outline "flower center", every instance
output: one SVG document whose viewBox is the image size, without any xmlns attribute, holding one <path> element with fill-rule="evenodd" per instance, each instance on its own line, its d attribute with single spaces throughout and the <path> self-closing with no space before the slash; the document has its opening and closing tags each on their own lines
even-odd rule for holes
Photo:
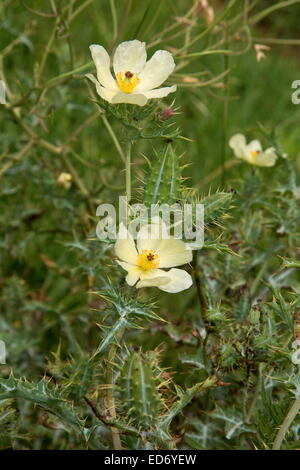
<svg viewBox="0 0 300 470">
<path fill-rule="evenodd" d="M 128 94 L 132 92 L 135 87 L 137 86 L 140 81 L 140 80 L 136 73 L 133 73 L 129 71 L 125 71 L 127 72 L 118 72 L 117 75 L 117 83 L 121 91 Z"/>
<path fill-rule="evenodd" d="M 251 152 L 251 159 L 254 161 L 257 155 L 260 151 L 258 150 L 254 150 L 252 151 Z"/>
<path fill-rule="evenodd" d="M 153 250 L 149 250 L 145 249 L 138 255 L 137 264 L 137 265 L 143 269 L 143 270 L 148 271 L 157 268 L 159 265 L 159 257 L 157 253 Z"/>
</svg>

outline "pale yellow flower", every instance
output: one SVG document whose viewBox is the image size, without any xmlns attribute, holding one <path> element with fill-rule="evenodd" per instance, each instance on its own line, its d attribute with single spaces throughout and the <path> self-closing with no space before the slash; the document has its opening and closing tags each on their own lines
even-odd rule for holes
<svg viewBox="0 0 300 470">
<path fill-rule="evenodd" d="M 253 140 L 248 144 L 247 144 L 245 136 L 241 134 L 234 134 L 229 141 L 229 145 L 233 150 L 236 157 L 244 160 L 250 164 L 259 166 L 264 167 L 270 167 L 274 166 L 276 162 L 277 156 L 273 147 L 271 147 L 263 151 L 261 144 L 259 140 Z"/>
<path fill-rule="evenodd" d="M 91 74 L 86 75 L 96 86 L 97 93 L 105 100 L 112 104 L 121 103 L 128 103 L 143 106 L 147 103 L 148 99 L 164 97 L 171 93 L 176 91 L 176 85 L 168 87 L 158 88 L 168 77 L 174 70 L 175 64 L 171 53 L 162 49 L 155 52 L 151 59 L 147 61 L 147 56 L 145 43 L 137 40 L 122 42 L 116 49 L 112 62 L 114 73 L 114 77 L 111 72 L 111 60 L 106 50 L 100 45 L 90 45 L 91 54 L 97 70 L 97 79 Z"/>
<path fill-rule="evenodd" d="M 136 243 L 123 224 L 121 224 L 118 239 L 115 245 L 115 252 L 118 258 L 117 262 L 123 269 L 127 271 L 126 282 L 131 286 L 136 284 L 136 288 L 149 287 L 154 286 L 165 292 L 176 293 L 189 288 L 192 284 L 192 278 L 186 271 L 174 268 L 192 261 L 192 252 L 183 241 L 169 236 L 166 226 L 159 217 L 152 218 L 151 224 L 144 225 L 138 233 Z M 169 270 L 163 270 L 167 268 L 172 268 Z"/>
<path fill-rule="evenodd" d="M 72 175 L 66 172 L 63 172 L 58 176 L 57 181 L 58 185 L 64 187 L 65 189 L 69 189 L 71 186 L 72 179 Z"/>
</svg>

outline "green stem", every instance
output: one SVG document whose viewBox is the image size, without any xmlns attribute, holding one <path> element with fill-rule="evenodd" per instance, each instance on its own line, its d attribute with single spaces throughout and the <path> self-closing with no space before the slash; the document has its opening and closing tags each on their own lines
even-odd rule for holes
<svg viewBox="0 0 300 470">
<path fill-rule="evenodd" d="M 267 270 L 270 259 L 268 254 L 266 258 L 266 259 L 262 265 L 257 275 L 252 284 L 250 291 L 250 296 L 253 297 L 264 275 L 266 270 Z"/>
<path fill-rule="evenodd" d="M 66 166 L 71 174 L 73 178 L 74 182 L 81 193 L 83 197 L 84 201 L 90 212 L 92 214 L 94 213 L 94 209 L 92 201 L 91 201 L 89 192 L 84 183 L 80 177 L 72 163 L 68 157 L 66 153 L 62 153 L 61 156 Z M 89 227 L 89 224 L 86 220 L 86 222 Z"/>
<path fill-rule="evenodd" d="M 114 419 L 118 418 L 117 417 L 114 398 L 113 393 L 114 380 L 113 371 L 113 363 L 115 356 L 117 348 L 114 343 L 110 348 L 108 355 L 107 381 L 108 385 L 107 394 L 106 396 L 107 400 L 107 407 L 109 415 Z M 119 430 L 112 426 L 111 429 L 113 444 L 115 450 L 122 450 L 122 445 L 120 437 Z"/>
<path fill-rule="evenodd" d="M 92 67 L 94 63 L 93 60 L 92 60 L 87 63 L 70 71 L 66 72 L 52 78 L 47 81 L 46 82 L 44 86 L 48 86 L 53 83 L 59 80 L 70 77 L 77 73 L 86 71 L 87 70 Z"/>
<path fill-rule="evenodd" d="M 48 57 L 51 51 L 51 49 L 55 40 L 55 38 L 57 27 L 59 22 L 59 18 L 56 18 L 56 20 L 51 34 L 45 49 L 44 52 L 41 62 L 39 66 L 35 82 L 35 86 L 39 86 L 40 79 L 42 76 L 45 66 Z"/>
<path fill-rule="evenodd" d="M 117 345 L 113 343 L 110 347 L 108 354 L 107 381 L 108 386 L 107 391 L 106 397 L 107 405 L 107 409 L 109 414 L 113 419 L 117 418 L 114 395 L 114 374 L 113 365 L 117 350 Z M 125 155 L 125 170 L 127 205 L 131 204 L 130 203 L 131 197 L 131 141 L 128 137 L 126 150 Z M 120 437 L 119 431 L 116 427 L 112 426 L 111 429 L 113 444 L 115 450 L 122 450 L 122 445 Z M 123 328 L 119 333 L 117 340 L 118 343 L 123 336 L 124 330 Z"/>
<path fill-rule="evenodd" d="M 229 78 L 227 73 L 224 79 L 224 90 L 223 113 L 223 133 L 222 138 L 223 142 L 222 144 L 221 163 L 222 169 L 221 180 L 223 186 L 225 184 L 226 168 L 225 162 L 226 162 L 227 137 L 228 127 L 228 109 L 229 87 Z M 229 56 L 225 54 L 224 57 L 224 73 L 229 69 Z M 225 42 L 226 50 L 228 47 L 228 28 L 225 24 Z"/>
<path fill-rule="evenodd" d="M 121 158 L 125 163 L 126 159 L 123 151 L 118 140 L 114 131 L 106 117 L 105 114 L 101 114 L 100 116 L 110 135 Z"/>
<path fill-rule="evenodd" d="M 74 181 L 84 198 L 88 198 L 89 194 L 89 193 L 83 182 L 80 177 L 75 168 L 65 153 L 62 153 L 62 159 L 70 172 L 72 176 Z"/>
<path fill-rule="evenodd" d="M 201 311 L 199 320 L 200 320 L 201 325 L 205 326 L 205 318 L 209 307 L 208 304 L 207 299 L 203 290 L 202 280 L 201 280 L 199 272 L 199 266 L 198 257 L 196 253 L 195 257 L 193 267 L 195 283 Z"/>
<path fill-rule="evenodd" d="M 300 397 L 297 397 L 292 406 L 288 412 L 282 424 L 279 429 L 273 444 L 272 450 L 280 450 L 281 446 L 286 434 L 288 431 L 289 427 L 294 419 L 297 415 L 300 409 Z"/>
<path fill-rule="evenodd" d="M 122 328 L 119 332 L 117 336 L 117 344 L 111 344 L 108 354 L 107 380 L 108 387 L 106 397 L 107 402 L 106 402 L 108 414 L 116 421 L 117 416 L 115 404 L 114 393 L 114 369 L 113 371 L 114 361 L 117 350 L 117 345 L 120 342 L 126 328 Z M 113 444 L 115 450 L 122 450 L 122 445 L 118 428 L 112 426 L 111 429 Z"/>
<path fill-rule="evenodd" d="M 253 414 L 257 408 L 257 401 L 260 397 L 261 383 L 263 372 L 263 364 L 259 364 L 258 376 L 256 385 L 252 400 L 247 414 L 246 415 L 245 422 L 250 424 L 251 418 Z"/>
<path fill-rule="evenodd" d="M 126 188 L 127 204 L 130 204 L 131 198 L 131 142 L 132 141 L 128 140 L 126 151 L 125 169 L 126 175 Z"/>
<path fill-rule="evenodd" d="M 300 0 L 286 0 L 288 1 L 277 2 L 277 4 L 271 6 L 265 9 L 257 14 L 251 18 L 250 19 L 248 24 L 253 25 L 257 23 L 267 16 L 274 12 L 276 10 L 290 6 L 299 2 Z"/>
<path fill-rule="evenodd" d="M 113 39 L 115 40 L 117 36 L 118 25 L 117 14 L 114 0 L 110 0 L 110 4 L 112 16 L 113 24 Z"/>
</svg>

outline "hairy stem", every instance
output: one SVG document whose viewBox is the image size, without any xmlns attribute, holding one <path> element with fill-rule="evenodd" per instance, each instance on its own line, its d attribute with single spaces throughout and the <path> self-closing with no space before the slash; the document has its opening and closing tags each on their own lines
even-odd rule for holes
<svg viewBox="0 0 300 470">
<path fill-rule="evenodd" d="M 222 171 L 221 178 L 221 182 L 223 186 L 225 182 L 226 172 L 226 164 L 225 166 L 226 158 L 227 141 L 228 125 L 228 109 L 229 87 L 229 78 L 227 73 L 224 78 L 224 89 L 223 112 L 223 127 L 222 142 L 221 163 Z M 224 54 L 224 72 L 229 69 L 229 56 L 226 54 Z M 228 29 L 225 23 L 225 44 L 227 50 L 228 48 Z"/>
<path fill-rule="evenodd" d="M 108 385 L 107 393 L 106 397 L 107 401 L 107 409 L 110 415 L 114 420 L 117 417 L 113 392 L 114 379 L 113 374 L 113 363 L 116 353 L 117 347 L 114 343 L 110 348 L 108 355 L 107 381 Z M 119 430 L 112 426 L 111 429 L 113 444 L 115 450 L 122 450 L 122 445 L 120 437 Z M 122 330 L 121 334 L 124 332 Z"/>
<path fill-rule="evenodd" d="M 117 36 L 118 24 L 117 14 L 116 9 L 115 2 L 114 0 L 110 0 L 110 4 L 112 16 L 113 24 L 113 39 L 115 40 Z"/>
<path fill-rule="evenodd" d="M 116 353 L 117 347 L 115 344 L 112 344 L 109 350 L 108 357 L 107 380 L 108 385 L 107 394 L 107 405 L 108 411 L 110 415 L 115 420 L 117 415 L 116 416 L 115 402 L 113 394 L 114 377 L 113 374 L 113 364 Z M 131 142 L 128 138 L 126 151 L 125 156 L 125 168 L 126 190 L 127 204 L 130 204 L 131 196 Z M 114 427 L 111 427 L 112 438 L 115 451 L 116 450 L 121 450 L 122 446 L 118 429 Z M 118 340 L 120 340 L 123 335 L 124 330 L 121 330 L 119 334 Z"/>
<path fill-rule="evenodd" d="M 110 135 L 121 158 L 125 163 L 126 159 L 126 158 L 118 140 L 114 131 L 113 130 L 106 117 L 105 114 L 101 114 L 100 116 Z"/>
<path fill-rule="evenodd" d="M 281 446 L 286 434 L 288 431 L 289 427 L 294 419 L 297 415 L 300 409 L 300 397 L 297 397 L 292 406 L 288 412 L 282 424 L 279 429 L 273 444 L 272 450 L 280 450 Z"/>
<path fill-rule="evenodd" d="M 198 258 L 196 254 L 194 262 L 194 267 L 193 271 L 197 293 L 201 310 L 201 315 L 202 313 L 200 320 L 203 325 L 205 324 L 205 318 L 208 308 L 208 303 L 205 295 L 203 291 L 202 281 L 201 281 L 199 273 L 199 272 Z"/>
</svg>

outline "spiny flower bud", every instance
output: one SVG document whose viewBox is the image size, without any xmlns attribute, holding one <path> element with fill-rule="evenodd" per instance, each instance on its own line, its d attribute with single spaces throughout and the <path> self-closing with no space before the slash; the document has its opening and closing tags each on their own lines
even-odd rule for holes
<svg viewBox="0 0 300 470">
<path fill-rule="evenodd" d="M 165 121 L 171 118 L 175 113 L 175 112 L 172 107 L 167 107 L 160 112 L 159 116 L 162 121 Z"/>
</svg>

